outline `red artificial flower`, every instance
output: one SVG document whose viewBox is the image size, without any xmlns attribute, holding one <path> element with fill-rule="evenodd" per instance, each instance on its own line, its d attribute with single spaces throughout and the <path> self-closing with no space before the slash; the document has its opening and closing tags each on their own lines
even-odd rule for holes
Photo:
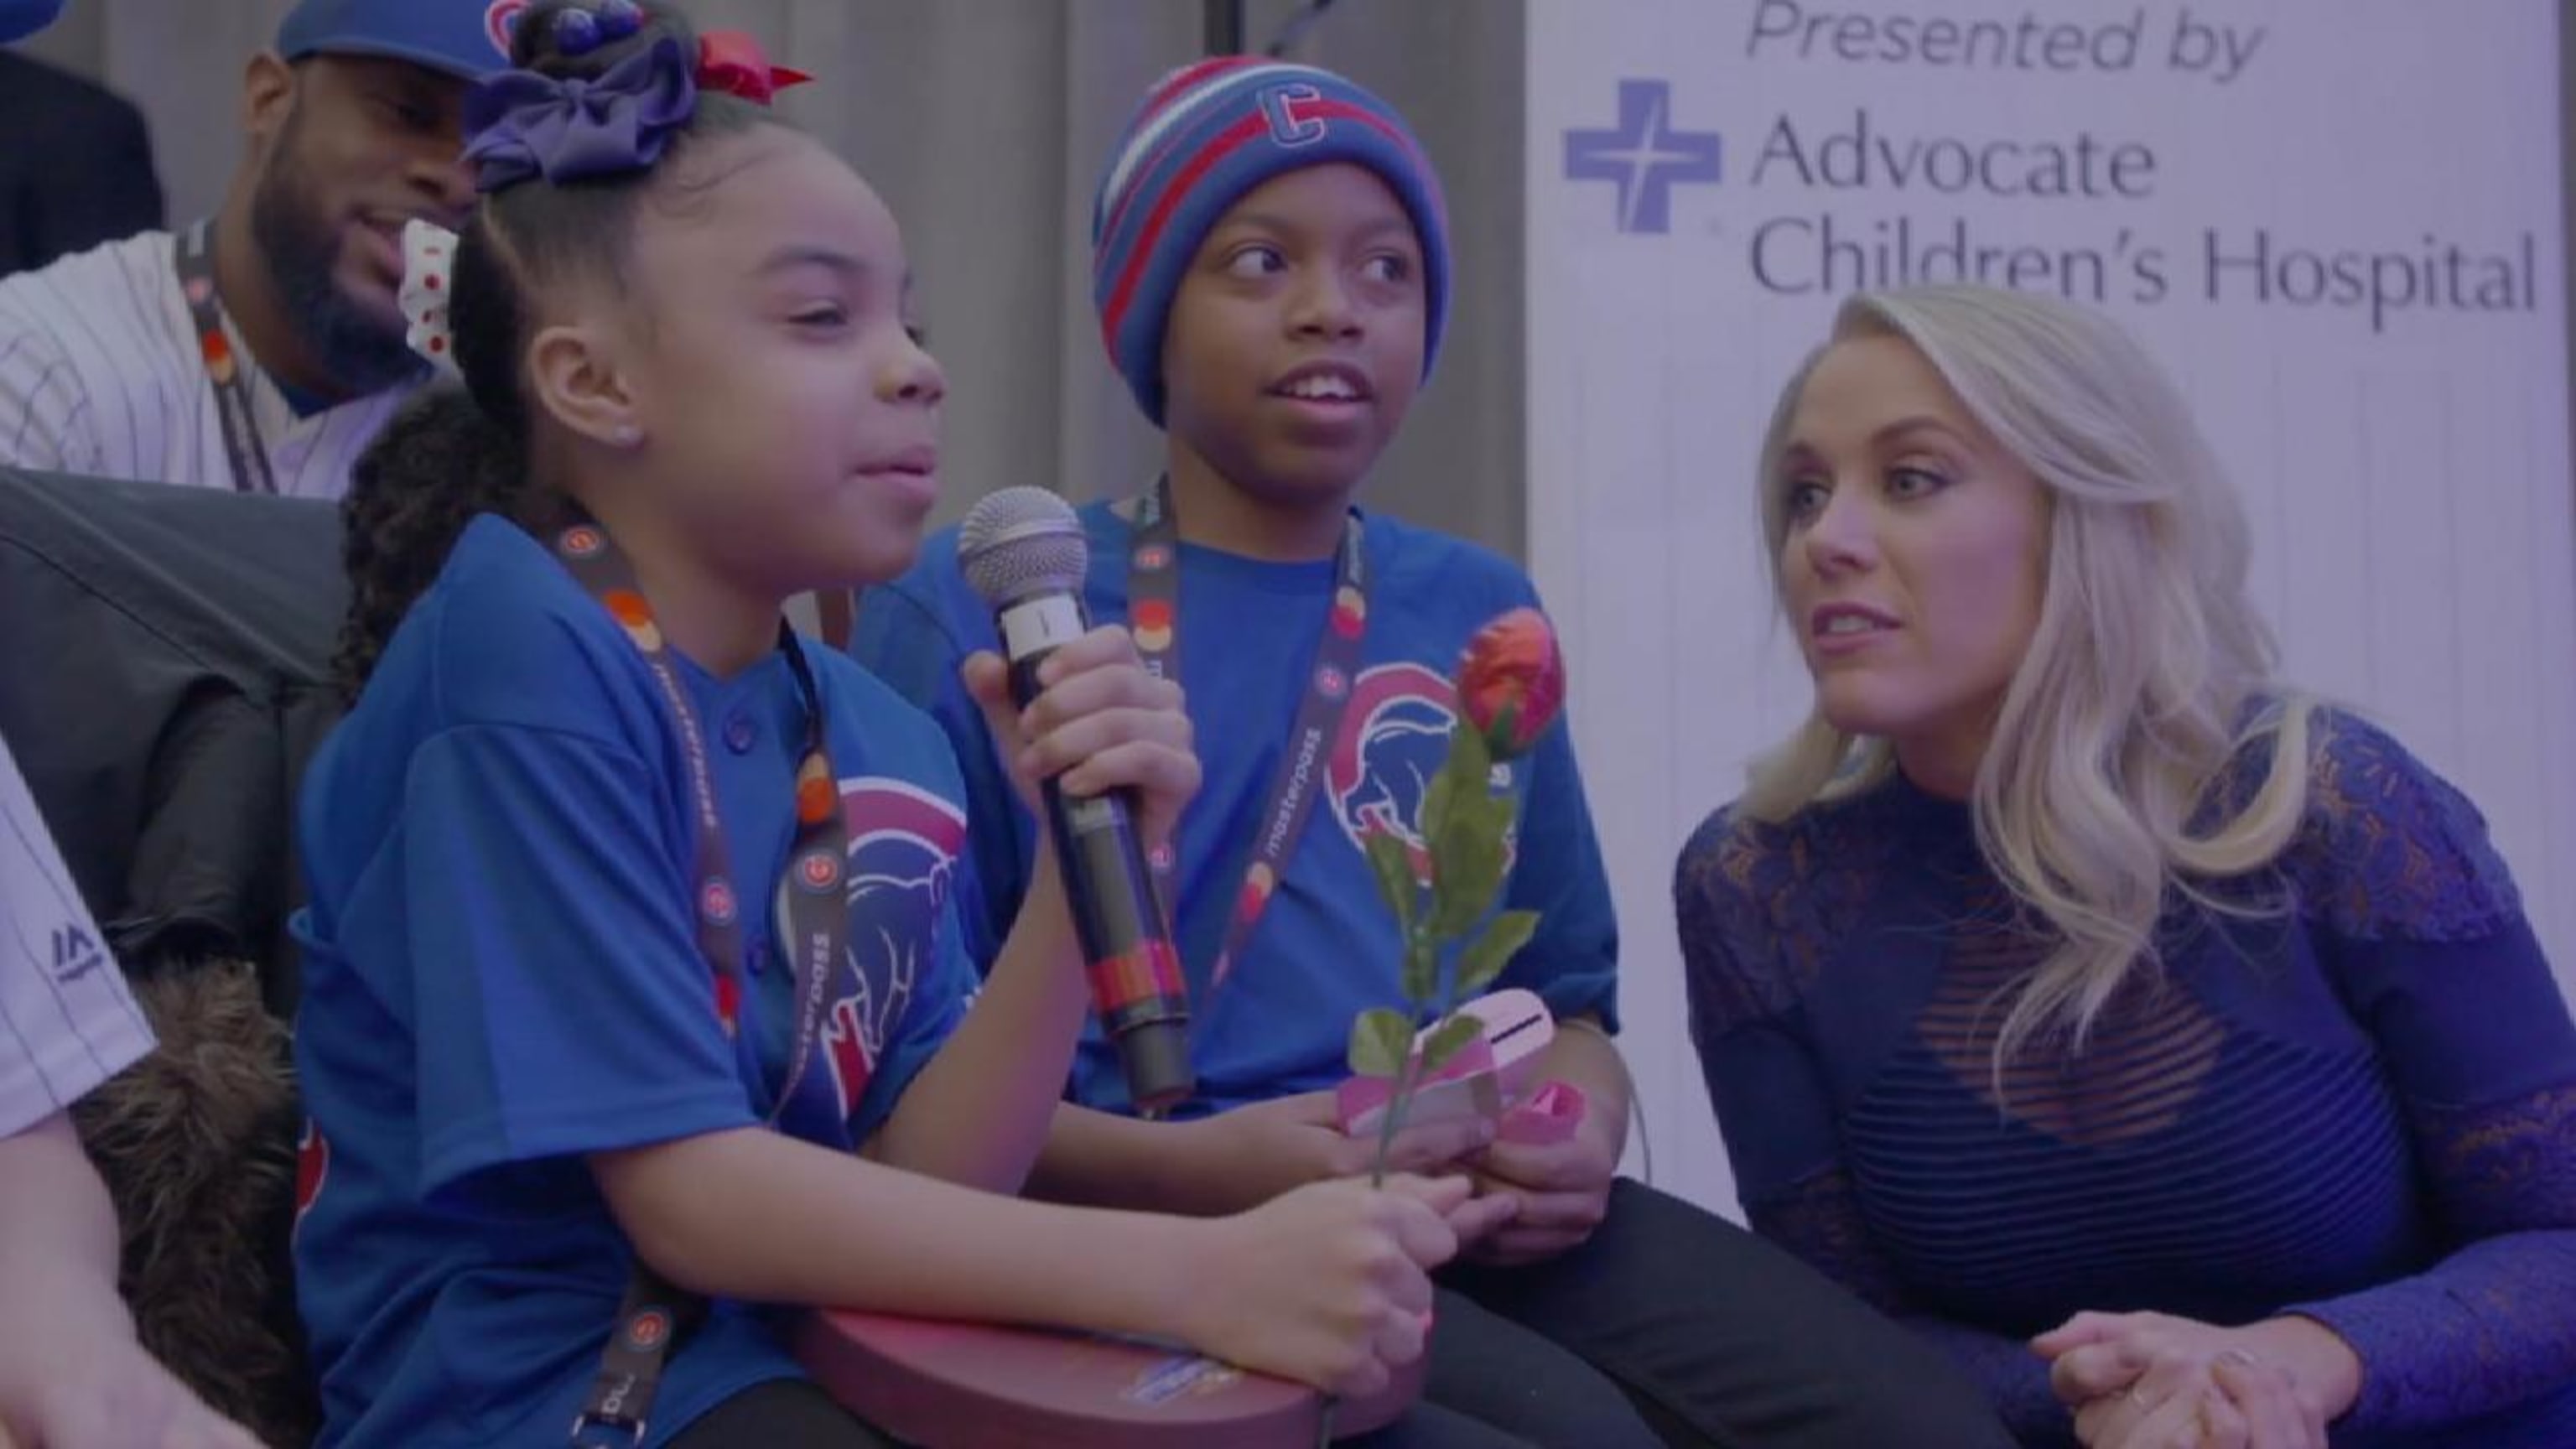
<svg viewBox="0 0 2576 1449">
<path fill-rule="evenodd" d="M 1562 708 L 1566 687 L 1564 664 L 1550 623 L 1536 608 L 1521 607 L 1496 618 L 1476 634 L 1462 654 L 1456 685 L 1460 706 L 1469 724 L 1483 735 L 1495 760 L 1509 760 L 1527 752 L 1554 724 Z"/>
</svg>

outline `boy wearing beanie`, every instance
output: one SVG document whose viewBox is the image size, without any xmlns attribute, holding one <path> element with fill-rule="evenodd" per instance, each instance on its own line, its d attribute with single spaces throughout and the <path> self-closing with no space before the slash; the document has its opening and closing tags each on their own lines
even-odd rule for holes
<svg viewBox="0 0 2576 1449">
<path fill-rule="evenodd" d="M 1386 829 L 1418 843 L 1423 787 L 1438 770 L 1456 712 L 1448 678 L 1470 635 L 1500 612 L 1538 602 L 1523 571 L 1490 551 L 1356 507 L 1354 499 L 1436 359 L 1451 291 L 1447 220 L 1436 173 L 1400 115 L 1348 79 L 1310 67 L 1232 56 L 1178 70 L 1150 91 L 1113 152 L 1094 207 L 1094 294 L 1106 349 L 1145 414 L 1167 433 L 1167 473 L 1130 500 L 1082 509 L 1091 554 L 1085 600 L 1095 621 L 1129 623 L 1148 662 L 1184 683 L 1204 774 L 1164 877 L 1190 986 L 1199 1092 L 1172 1126 L 1132 1120 L 1114 1047 L 1093 1027 L 1063 1112 L 1030 1190 L 1073 1201 L 1213 1214 L 1253 1205 L 1305 1181 L 1365 1171 L 1374 1144 L 1343 1136 L 1333 1096 L 1355 1014 L 1400 1000 L 1393 933 L 1362 841 Z M 1579 1088 L 1589 1111 L 1570 1142 L 1499 1144 L 1481 1123 L 1419 1124 L 1397 1138 L 1397 1168 L 1468 1174 L 1512 1206 L 1442 1293 L 1431 1349 L 1433 1414 L 1542 1444 L 1602 1449 L 1657 1442 L 1622 1386 L 1669 1444 L 2005 1443 L 1974 1395 L 1899 1331 L 1790 1259 L 1720 1220 L 1617 1176 L 1631 1093 L 1615 1044 L 1616 935 L 1612 903 L 1567 729 L 1495 773 L 1519 804 L 1505 907 L 1541 912 L 1540 928 L 1496 984 L 1540 994 L 1561 1025 L 1538 1074 Z M 913 573 L 867 597 L 854 650 L 870 670 L 932 712 L 954 739 L 968 786 L 975 889 L 960 895 L 971 952 L 988 961 L 1027 884 L 1037 834 L 956 671 L 995 631 L 945 536 L 928 542 Z"/>
</svg>

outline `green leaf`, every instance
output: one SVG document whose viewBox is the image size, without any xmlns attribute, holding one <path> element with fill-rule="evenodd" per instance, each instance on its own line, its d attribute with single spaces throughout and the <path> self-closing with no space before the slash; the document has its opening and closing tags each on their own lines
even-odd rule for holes
<svg viewBox="0 0 2576 1449">
<path fill-rule="evenodd" d="M 1445 870 L 1448 855 L 1459 848 L 1458 839 L 1463 834 L 1489 831 L 1493 796 L 1491 786 L 1492 760 L 1480 745 L 1454 750 L 1442 774 L 1450 783 L 1439 833 L 1424 833 L 1438 864 Z M 1462 730 L 1457 737 L 1462 740 L 1473 739 L 1472 733 Z"/>
<path fill-rule="evenodd" d="M 1431 932 L 1442 941 L 1453 940 L 1486 914 L 1501 878 L 1504 862 L 1503 837 L 1512 822 L 1514 806 L 1508 797 L 1498 800 L 1491 792 L 1492 758 L 1482 739 L 1462 721 L 1452 735 L 1452 748 L 1440 778 L 1445 787 L 1439 833 L 1427 835 L 1434 861 Z"/>
<path fill-rule="evenodd" d="M 1408 847 L 1402 838 L 1389 831 L 1372 831 L 1366 837 L 1366 848 L 1381 894 L 1394 914 L 1401 934 L 1410 939 L 1415 916 L 1419 889 Z"/>
<path fill-rule="evenodd" d="M 1504 911 L 1494 917 L 1479 938 L 1462 956 L 1457 972 L 1457 990 L 1461 999 L 1480 993 L 1498 977 L 1512 958 L 1531 938 L 1540 920 L 1538 912 L 1522 910 Z"/>
<path fill-rule="evenodd" d="M 1458 846 L 1452 842 L 1458 831 L 1475 826 L 1478 804 L 1490 798 L 1491 754 L 1482 736 L 1460 714 L 1455 717 L 1448 752 L 1442 766 L 1427 787 L 1421 817 L 1421 834 L 1428 847 L 1431 880 L 1436 892 Z"/>
<path fill-rule="evenodd" d="M 1454 778 L 1445 761 L 1443 768 L 1435 774 L 1426 788 L 1420 815 L 1420 834 L 1423 841 L 1436 843 L 1441 839 L 1449 814 Z"/>
<path fill-rule="evenodd" d="M 1435 943 L 1417 933 L 1407 939 L 1400 984 L 1408 1002 L 1420 1009 L 1430 1001 L 1438 985 L 1438 952 Z"/>
<path fill-rule="evenodd" d="M 1493 760 L 1488 742 L 1461 711 L 1455 715 L 1450 751 L 1442 769 L 1455 777 L 1451 802 L 1453 808 L 1459 799 L 1483 799 L 1488 793 Z M 1438 838 L 1429 832 L 1426 827 L 1426 838 Z"/>
<path fill-rule="evenodd" d="M 1483 1023 L 1476 1018 L 1460 1014 L 1452 1014 L 1437 1026 L 1424 1049 L 1423 1072 L 1428 1073 L 1436 1072 L 1462 1049 L 1482 1036 Z"/>
<path fill-rule="evenodd" d="M 1399 1012 L 1385 1008 L 1374 1008 L 1361 1013 L 1354 1023 L 1349 1044 L 1349 1066 L 1356 1075 L 1392 1079 L 1397 1077 L 1410 1053 L 1415 1032 L 1410 1020 Z"/>
<path fill-rule="evenodd" d="M 1432 932 L 1442 940 L 1456 939 L 1489 911 L 1504 874 L 1506 855 L 1502 834 L 1492 813 L 1480 801 L 1477 808 L 1456 807 L 1444 845 L 1440 872 L 1435 885 Z"/>
</svg>

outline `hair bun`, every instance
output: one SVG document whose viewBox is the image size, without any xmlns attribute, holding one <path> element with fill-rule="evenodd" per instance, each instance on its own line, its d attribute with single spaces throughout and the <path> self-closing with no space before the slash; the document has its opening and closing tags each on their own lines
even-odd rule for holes
<svg viewBox="0 0 2576 1449">
<path fill-rule="evenodd" d="M 684 56 L 696 54 L 696 36 L 686 17 L 662 0 L 647 8 L 633 0 L 536 0 L 511 21 L 511 65 L 559 79 L 594 79 L 622 60 L 667 35 L 680 42 Z"/>
</svg>

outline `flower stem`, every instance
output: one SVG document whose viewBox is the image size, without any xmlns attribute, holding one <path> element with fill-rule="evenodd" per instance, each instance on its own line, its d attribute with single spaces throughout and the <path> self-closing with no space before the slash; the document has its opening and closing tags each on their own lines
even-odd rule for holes
<svg viewBox="0 0 2576 1449">
<path fill-rule="evenodd" d="M 1400 1066 L 1386 1111 L 1381 1120 L 1375 1149 L 1372 1155 L 1371 1188 L 1383 1188 L 1393 1140 L 1401 1129 L 1403 1117 L 1407 1114 L 1413 1093 L 1419 1086 L 1421 1053 L 1417 1052 L 1408 1056 Z"/>
</svg>

